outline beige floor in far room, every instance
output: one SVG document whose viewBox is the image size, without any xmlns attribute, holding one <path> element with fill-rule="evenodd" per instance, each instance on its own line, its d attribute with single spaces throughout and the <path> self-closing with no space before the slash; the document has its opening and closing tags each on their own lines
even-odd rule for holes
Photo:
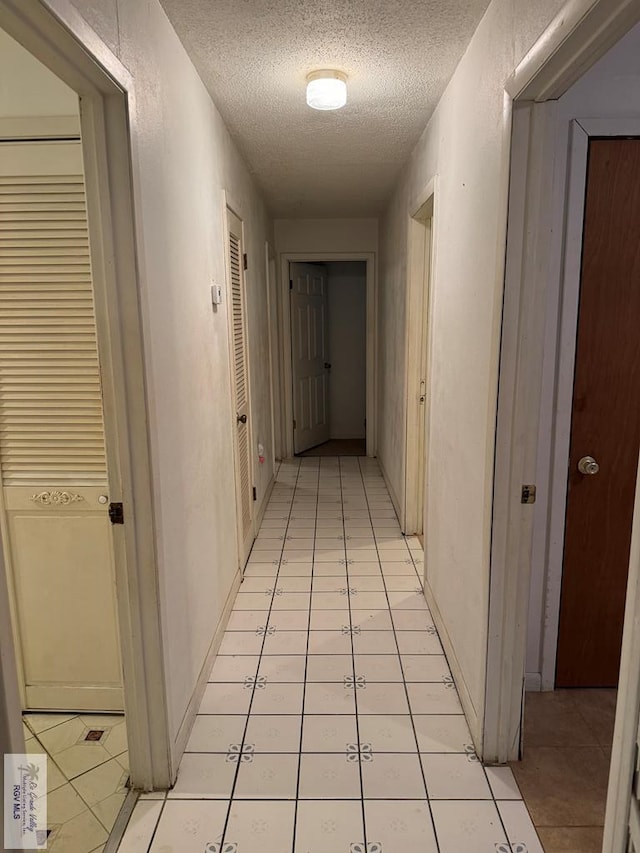
<svg viewBox="0 0 640 853">
<path fill-rule="evenodd" d="M 48 853 L 101 853 L 127 794 L 128 760 L 125 719 L 123 715 L 28 713 L 23 715 L 27 753 L 47 753 L 47 823 L 49 833 L 47 847 Z"/>
<path fill-rule="evenodd" d="M 542 693 L 527 693 L 525 709 L 524 754 L 522 762 L 512 764 L 513 771 L 546 853 L 601 853 L 605 810 L 616 701 L 616 690 L 596 689 L 563 690 Z"/>
</svg>

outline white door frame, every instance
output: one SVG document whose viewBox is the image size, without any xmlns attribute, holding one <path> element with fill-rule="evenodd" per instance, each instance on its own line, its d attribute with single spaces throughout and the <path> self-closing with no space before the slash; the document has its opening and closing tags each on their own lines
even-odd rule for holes
<svg viewBox="0 0 640 853">
<path fill-rule="evenodd" d="M 406 534 L 424 533 L 428 499 L 427 480 L 427 459 L 429 440 L 431 345 L 431 321 L 434 290 L 432 272 L 434 268 L 434 226 L 437 178 L 433 178 L 429 183 L 410 212 L 408 227 L 408 283 L 406 295 L 406 321 L 405 344 L 406 384 L 405 404 L 406 408 L 405 475 L 405 486 L 401 509 L 401 527 Z"/>
<path fill-rule="evenodd" d="M 546 285 L 535 265 L 536 241 L 546 239 L 544 234 L 531 235 L 529 226 L 544 214 L 550 193 L 544 187 L 527 186 L 526 177 L 537 169 L 536 160 L 544 155 L 535 141 L 536 106 L 528 102 L 558 98 L 629 29 L 640 20 L 640 0 L 569 0 L 508 80 L 505 89 L 505 177 L 513 151 L 511 194 L 505 179 L 504 222 L 509 212 L 496 444 L 485 711 L 482 756 L 487 763 L 501 763 L 518 757 L 523 694 L 531 554 L 532 506 L 520 504 L 522 484 L 533 483 L 538 434 L 539 398 L 543 351 L 542 332 L 546 307 Z M 510 151 L 508 136 L 513 100 L 524 103 L 513 111 L 513 146 Z M 551 179 L 549 174 L 542 172 L 543 183 Z"/>
<path fill-rule="evenodd" d="M 293 398 L 291 342 L 291 324 L 289 290 L 289 263 L 295 262 L 366 261 L 366 440 L 366 455 L 372 457 L 376 454 L 376 383 L 377 305 L 375 269 L 375 252 L 360 252 L 358 253 L 285 253 L 280 255 L 281 268 L 280 305 L 281 370 L 284 408 L 284 417 L 282 427 L 282 446 L 287 458 L 294 456 L 293 426 Z"/>
<path fill-rule="evenodd" d="M 168 788 L 176 776 L 171 760 L 160 615 L 145 380 L 137 274 L 143 262 L 135 240 L 133 189 L 137 175 L 135 149 L 132 156 L 129 126 L 135 126 L 133 82 L 130 75 L 67 0 L 54 0 L 55 13 L 36 0 L 0 0 L 0 25 L 81 97 L 81 124 L 98 342 L 102 369 L 106 445 L 110 471 L 110 498 L 124 502 L 126 524 L 113 527 L 116 591 L 122 655 L 124 693 L 132 783 L 137 789 Z M 13 673 L 2 668 L 3 690 L 10 696 L 17 696 Z M 10 624 L 0 621 L 0 646 L 12 649 Z M 7 593 L 5 568 L 0 579 L 0 597 Z M 13 702 L 12 713 L 19 715 L 21 709 Z"/>
</svg>

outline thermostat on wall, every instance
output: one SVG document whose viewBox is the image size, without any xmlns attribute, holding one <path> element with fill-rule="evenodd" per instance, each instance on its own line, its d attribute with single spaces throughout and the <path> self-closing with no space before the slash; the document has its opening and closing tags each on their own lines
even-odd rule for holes
<svg viewBox="0 0 640 853">
<path fill-rule="evenodd" d="M 222 303 L 222 285 L 212 285 L 211 290 L 212 305 L 218 305 Z"/>
</svg>

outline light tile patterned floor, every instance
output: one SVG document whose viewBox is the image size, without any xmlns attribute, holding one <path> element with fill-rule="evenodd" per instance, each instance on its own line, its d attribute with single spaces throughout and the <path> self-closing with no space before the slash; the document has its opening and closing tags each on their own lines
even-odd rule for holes
<svg viewBox="0 0 640 853">
<path fill-rule="evenodd" d="M 145 797 L 138 802 L 119 853 L 288 853 L 541 853 L 542 849 L 508 767 L 485 770 L 476 757 L 457 693 L 421 589 L 422 551 L 418 542 L 403 537 L 376 461 L 363 458 L 300 459 L 283 464 L 256 543 L 173 790 L 165 798 Z"/>
<path fill-rule="evenodd" d="M 25 713 L 23 717 L 26 748 L 27 753 L 47 753 L 47 818 L 48 830 L 47 849 L 52 853 L 102 853 L 112 827 L 126 797 L 129 772 L 125 720 L 123 715 L 36 713 Z M 90 731 L 102 734 L 95 740 L 85 739 Z"/>
</svg>

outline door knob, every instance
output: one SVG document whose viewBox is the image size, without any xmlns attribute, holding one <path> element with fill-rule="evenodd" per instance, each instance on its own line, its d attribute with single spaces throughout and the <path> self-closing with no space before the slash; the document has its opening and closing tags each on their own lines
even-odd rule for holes
<svg viewBox="0 0 640 853">
<path fill-rule="evenodd" d="M 237 415 L 237 422 L 239 423 L 246 424 L 247 422 L 247 417 L 246 413 L 241 415 Z"/>
<path fill-rule="evenodd" d="M 332 366 L 331 363 L 327 362 L 324 362 L 324 368 L 327 369 L 331 369 Z"/>
<path fill-rule="evenodd" d="M 580 459 L 577 466 L 580 473 L 584 475 L 596 475 L 599 471 L 600 467 L 596 460 L 591 456 L 585 456 Z"/>
</svg>

